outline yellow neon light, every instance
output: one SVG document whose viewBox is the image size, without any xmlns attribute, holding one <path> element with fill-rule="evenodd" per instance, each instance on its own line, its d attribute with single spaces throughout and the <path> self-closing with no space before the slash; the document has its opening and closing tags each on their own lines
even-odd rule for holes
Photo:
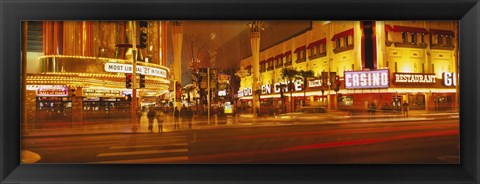
<svg viewBox="0 0 480 184">
<path fill-rule="evenodd" d="M 130 60 L 126 60 L 113 58 L 97 57 L 83 56 L 62 55 L 43 55 L 45 56 L 41 56 L 37 57 L 40 59 L 51 58 L 65 58 L 82 59 L 101 60 L 118 63 L 131 63 L 131 61 Z M 156 64 L 143 62 L 137 62 L 137 64 L 145 66 L 149 66 L 157 68 L 161 68 L 167 70 L 167 72 L 170 72 L 170 69 L 164 66 Z"/>
</svg>

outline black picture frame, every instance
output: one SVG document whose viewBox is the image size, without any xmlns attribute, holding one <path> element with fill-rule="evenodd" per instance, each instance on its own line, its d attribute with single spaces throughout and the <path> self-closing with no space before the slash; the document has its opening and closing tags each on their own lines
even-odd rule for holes
<svg viewBox="0 0 480 184">
<path fill-rule="evenodd" d="M 480 5 L 477 0 L 361 0 L 357 1 L 345 0 L 326 0 L 322 1 L 306 0 L 171 0 L 156 1 L 148 0 L 29 0 L 0 0 L 0 71 L 0 143 L 0 183 L 216 183 L 379 183 L 479 183 L 480 169 L 479 154 L 479 120 L 480 116 L 479 101 L 479 84 Z M 210 165 L 198 164 L 135 165 L 119 164 L 20 164 L 20 100 L 21 54 L 20 50 L 21 20 L 128 20 L 126 19 L 204 20 L 331 20 L 460 20 L 460 121 L 461 153 L 459 165 L 446 165 L 442 164 L 428 165 L 410 164 L 394 165 L 346 165 L 248 164 L 231 165 L 225 164 Z"/>
</svg>

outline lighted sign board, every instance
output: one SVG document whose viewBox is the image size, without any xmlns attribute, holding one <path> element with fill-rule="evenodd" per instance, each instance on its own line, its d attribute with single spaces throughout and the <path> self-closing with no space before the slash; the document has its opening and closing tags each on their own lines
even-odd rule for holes
<svg viewBox="0 0 480 184">
<path fill-rule="evenodd" d="M 312 88 L 313 87 L 321 87 L 322 85 L 322 80 L 320 79 L 316 79 L 308 81 L 308 87 Z"/>
<path fill-rule="evenodd" d="M 394 77 L 393 81 L 396 83 L 411 84 L 435 84 L 436 82 L 436 75 L 434 74 L 414 73 L 394 73 Z"/>
<path fill-rule="evenodd" d="M 84 96 L 95 97 L 121 97 L 121 92 L 120 90 L 102 89 L 84 89 L 83 92 Z"/>
<path fill-rule="evenodd" d="M 456 86 L 457 84 L 457 82 L 456 77 L 457 77 L 456 73 L 444 72 L 442 75 L 443 81 L 442 79 L 442 84 L 445 86 L 449 87 Z"/>
<path fill-rule="evenodd" d="M 252 94 L 252 88 L 245 88 L 238 91 L 238 97 L 249 96 L 253 95 Z"/>
<path fill-rule="evenodd" d="M 123 73 L 132 73 L 133 69 L 132 65 L 127 64 L 113 63 L 105 63 L 104 68 L 106 72 Z M 165 78 L 167 78 L 167 71 L 164 69 L 142 66 L 137 65 L 137 73 L 147 75 L 160 77 Z"/>
<path fill-rule="evenodd" d="M 271 94 L 271 84 L 264 84 L 266 85 L 262 85 L 261 88 L 262 94 Z"/>
<path fill-rule="evenodd" d="M 311 79 L 313 80 L 309 80 L 307 84 L 308 86 L 308 88 L 313 88 L 325 86 L 331 85 L 331 82 L 327 80 L 319 79 Z"/>
<path fill-rule="evenodd" d="M 36 91 L 36 95 L 39 96 L 48 96 L 52 97 L 61 96 L 68 96 L 68 86 L 56 85 L 48 86 L 50 85 L 46 85 L 44 86 L 40 86 Z"/>
<path fill-rule="evenodd" d="M 233 106 L 229 103 L 225 103 L 224 108 L 224 112 L 225 114 L 229 114 L 233 113 Z"/>
<path fill-rule="evenodd" d="M 226 96 L 226 90 L 221 90 L 219 91 L 218 92 L 218 96 Z"/>
<path fill-rule="evenodd" d="M 274 86 L 274 92 L 276 93 L 280 93 L 281 87 L 282 84 L 285 86 L 283 90 L 283 92 L 288 92 L 288 87 L 286 86 L 288 86 L 286 82 L 282 82 L 282 83 L 275 83 Z"/>
<path fill-rule="evenodd" d="M 271 94 L 272 92 L 272 85 L 270 84 L 266 84 L 261 86 L 262 94 Z M 303 89 L 303 81 L 301 80 L 297 80 L 295 81 L 294 82 L 294 91 L 302 91 Z M 276 83 L 273 85 L 273 89 L 274 93 L 280 93 L 281 85 L 282 84 L 286 84 L 284 85 L 288 86 L 286 82 L 281 82 L 283 83 Z M 284 90 L 284 92 L 288 92 L 288 87 L 285 87 Z"/>
<path fill-rule="evenodd" d="M 389 70 L 372 70 L 370 71 L 345 71 L 344 75 L 345 81 L 345 88 L 348 89 L 362 89 L 383 88 L 388 88 L 389 86 Z"/>
</svg>

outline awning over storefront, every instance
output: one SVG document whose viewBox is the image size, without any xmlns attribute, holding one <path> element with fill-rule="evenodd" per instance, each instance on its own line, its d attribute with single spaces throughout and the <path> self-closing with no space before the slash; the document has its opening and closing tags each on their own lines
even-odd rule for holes
<svg viewBox="0 0 480 184">
<path fill-rule="evenodd" d="M 354 31 L 354 29 L 349 29 L 351 30 L 344 31 L 336 34 L 332 37 L 331 41 L 335 41 L 336 39 L 351 35 L 353 35 Z"/>
<path fill-rule="evenodd" d="M 385 31 L 392 32 L 395 30 L 389 25 L 387 23 L 385 26 Z"/>
<path fill-rule="evenodd" d="M 309 44 L 307 47 L 307 49 L 309 49 L 313 47 L 315 47 L 319 45 L 327 43 L 326 42 L 326 38 L 320 40 L 318 40 Z"/>
<path fill-rule="evenodd" d="M 285 54 L 280 54 L 276 56 L 275 57 L 274 59 L 282 58 L 284 55 Z"/>
<path fill-rule="evenodd" d="M 306 46 L 304 45 L 300 47 L 298 47 L 298 48 L 294 50 L 294 54 L 295 53 L 299 51 L 307 49 L 306 48 Z"/>
<path fill-rule="evenodd" d="M 433 29 L 428 30 L 431 31 L 428 33 L 435 35 L 444 35 L 454 37 L 454 35 L 455 35 L 453 31 L 443 30 Z"/>
<path fill-rule="evenodd" d="M 429 34 L 429 33 L 426 29 L 422 28 L 413 27 L 399 26 L 394 26 L 393 28 L 394 32 L 405 32 L 418 33 Z"/>
</svg>

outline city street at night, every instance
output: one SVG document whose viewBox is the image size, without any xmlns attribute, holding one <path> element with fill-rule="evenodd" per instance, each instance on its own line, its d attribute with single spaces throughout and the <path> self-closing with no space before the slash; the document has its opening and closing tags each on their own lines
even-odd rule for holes
<svg viewBox="0 0 480 184">
<path fill-rule="evenodd" d="M 85 21 L 32 21 L 22 22 L 22 70 L 21 163 L 141 163 L 146 164 L 169 163 L 237 163 L 378 164 L 459 164 L 460 88 L 459 77 L 459 21 L 394 21 L 372 20 L 338 21 L 325 20 L 275 21 L 244 20 L 240 21 L 145 20 Z"/>
<path fill-rule="evenodd" d="M 22 148 L 39 154 L 41 158 L 37 163 L 213 163 L 388 163 L 459 163 L 459 128 L 458 119 L 441 117 L 414 121 L 409 118 L 379 118 L 371 123 L 351 120 L 327 124 L 294 122 L 294 123 L 263 122 L 246 124 L 242 123 L 230 125 L 207 125 L 163 132 L 147 133 L 143 132 L 131 133 L 81 134 L 64 135 L 58 134 L 35 136 L 27 136 L 22 139 Z"/>
</svg>

